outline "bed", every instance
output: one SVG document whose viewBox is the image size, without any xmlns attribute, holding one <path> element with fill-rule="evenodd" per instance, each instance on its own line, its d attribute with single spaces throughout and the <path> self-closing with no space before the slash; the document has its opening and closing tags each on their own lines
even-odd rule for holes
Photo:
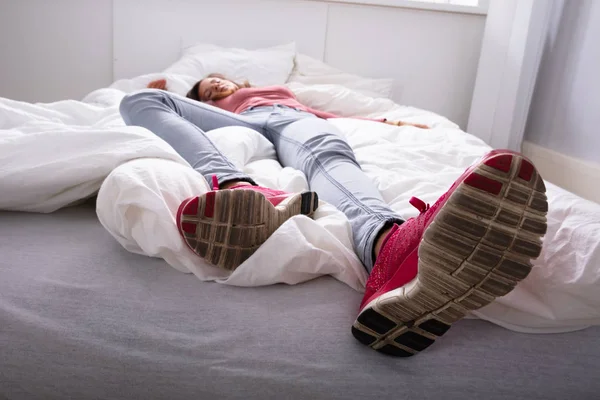
<svg viewBox="0 0 600 400">
<path fill-rule="evenodd" d="M 169 90 L 183 95 L 198 77 L 217 70 L 235 78 L 249 78 L 255 85 L 286 84 L 305 105 L 345 116 L 384 117 L 431 125 L 430 131 L 345 118 L 331 120 L 353 148 L 361 165 L 393 208 L 406 218 L 416 215 L 407 201 L 414 194 L 431 203 L 489 146 L 439 114 L 395 103 L 391 79 L 369 79 L 330 67 L 318 59 L 299 52 L 293 42 L 256 50 L 226 48 L 209 44 L 184 45 L 183 55 L 154 74 L 137 70 L 137 53 L 127 56 L 122 50 L 139 36 L 144 27 L 128 35 L 117 28 L 115 83 L 88 94 L 83 100 L 34 105 L 0 98 L 0 255 L 0 399 L 212 398 L 266 399 L 270 398 L 327 399 L 356 397 L 533 399 L 598 398 L 600 387 L 600 253 L 600 207 L 547 182 L 550 210 L 544 250 L 529 277 L 514 291 L 456 324 L 439 342 L 419 356 L 408 359 L 389 358 L 360 345 L 350 333 L 367 276 L 352 249 L 349 226 L 341 213 L 323 202 L 313 219 L 298 216 L 285 223 L 249 260 L 232 273 L 213 268 L 197 258 L 182 242 L 174 222 L 176 209 L 183 199 L 209 190 L 207 183 L 167 144 L 142 128 L 125 126 L 117 111 L 120 100 L 128 93 L 144 88 L 152 79 L 167 77 Z M 255 132 L 244 128 L 223 128 L 208 133 L 220 150 L 261 184 L 289 191 L 304 190 L 308 182 L 301 172 L 279 166 L 272 145 Z M 115 19 L 133 19 L 131 3 L 116 1 Z"/>
<path fill-rule="evenodd" d="M 596 327 L 572 333 L 534 335 L 512 332 L 479 319 L 459 321 L 440 341 L 418 357 L 399 359 L 384 356 L 359 344 L 349 332 L 362 294 L 328 276 L 301 284 L 243 288 L 200 281 L 166 266 L 164 261 L 130 253 L 122 248 L 98 221 L 93 203 L 89 203 L 48 214 L 0 212 L 1 264 L 0 309 L 0 397 L 10 399 L 191 399 L 263 399 L 434 398 L 451 399 L 474 398 L 497 399 L 597 399 L 599 390 L 600 330 Z"/>
</svg>

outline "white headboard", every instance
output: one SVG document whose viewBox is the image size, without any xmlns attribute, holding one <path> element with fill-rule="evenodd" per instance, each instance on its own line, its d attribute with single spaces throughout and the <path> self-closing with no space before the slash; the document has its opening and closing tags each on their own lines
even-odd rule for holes
<svg viewBox="0 0 600 400">
<path fill-rule="evenodd" d="M 113 47 L 115 80 L 160 71 L 178 59 L 184 46 L 199 43 L 211 43 L 230 47 L 257 48 L 296 41 L 298 51 L 347 71 L 369 77 L 395 79 L 393 98 L 397 102 L 428 109 L 444 115 L 465 127 L 468 117 L 485 21 L 485 16 L 393 7 L 388 7 L 303 0 L 114 0 Z"/>
</svg>

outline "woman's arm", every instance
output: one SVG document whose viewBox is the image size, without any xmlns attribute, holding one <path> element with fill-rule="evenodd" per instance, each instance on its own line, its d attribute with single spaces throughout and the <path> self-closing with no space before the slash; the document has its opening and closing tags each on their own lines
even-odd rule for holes
<svg viewBox="0 0 600 400">
<path fill-rule="evenodd" d="M 417 124 L 400 121 L 389 121 L 384 118 L 378 119 L 374 119 L 362 117 L 351 117 L 351 118 L 371 121 L 383 123 L 396 126 L 412 126 L 423 129 L 429 129 L 429 126 L 421 124 Z M 333 118 L 344 118 L 337 115 L 330 113 L 310 108 L 311 107 L 306 107 L 307 111 L 315 115 L 320 118 L 326 119 Z"/>
<path fill-rule="evenodd" d="M 345 118 L 338 115 L 327 112 L 314 109 L 304 106 L 306 107 L 306 111 L 315 115 L 320 118 L 326 119 L 335 118 Z M 375 119 L 359 117 L 351 117 L 351 118 L 364 120 L 368 120 L 378 122 L 386 122 L 386 119 L 382 118 L 383 119 Z"/>
<path fill-rule="evenodd" d="M 386 119 L 385 123 L 390 125 L 401 126 L 411 126 L 416 127 L 422 129 L 429 129 L 431 128 L 427 125 L 423 124 L 413 123 L 401 121 L 387 121 Z"/>
</svg>

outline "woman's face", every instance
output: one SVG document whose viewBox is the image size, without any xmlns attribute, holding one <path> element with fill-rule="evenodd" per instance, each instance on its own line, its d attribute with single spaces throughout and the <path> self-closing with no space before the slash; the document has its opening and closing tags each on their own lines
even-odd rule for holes
<svg viewBox="0 0 600 400">
<path fill-rule="evenodd" d="M 224 98 L 232 94 L 240 88 L 237 85 L 231 81 L 224 79 L 216 77 L 210 77 L 202 80 L 198 88 L 199 94 L 198 92 L 199 97 L 202 101 L 217 100 Z"/>
</svg>

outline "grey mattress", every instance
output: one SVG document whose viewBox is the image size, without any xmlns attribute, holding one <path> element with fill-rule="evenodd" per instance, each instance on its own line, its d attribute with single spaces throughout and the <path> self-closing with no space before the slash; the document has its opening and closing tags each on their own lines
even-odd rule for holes
<svg viewBox="0 0 600 400">
<path fill-rule="evenodd" d="M 0 398 L 17 399 L 275 399 L 430 399 L 600 399 L 600 329 L 594 328 L 570 334 L 530 335 L 515 333 L 476 319 L 458 322 L 442 339 L 418 356 L 408 359 L 389 358 L 360 345 L 349 332 L 362 295 L 333 279 L 323 278 L 296 286 L 281 285 L 248 289 L 201 282 L 193 276 L 175 271 L 162 260 L 131 254 L 120 247 L 98 222 L 91 204 L 46 215 L 22 213 L 0 213 Z"/>
</svg>

